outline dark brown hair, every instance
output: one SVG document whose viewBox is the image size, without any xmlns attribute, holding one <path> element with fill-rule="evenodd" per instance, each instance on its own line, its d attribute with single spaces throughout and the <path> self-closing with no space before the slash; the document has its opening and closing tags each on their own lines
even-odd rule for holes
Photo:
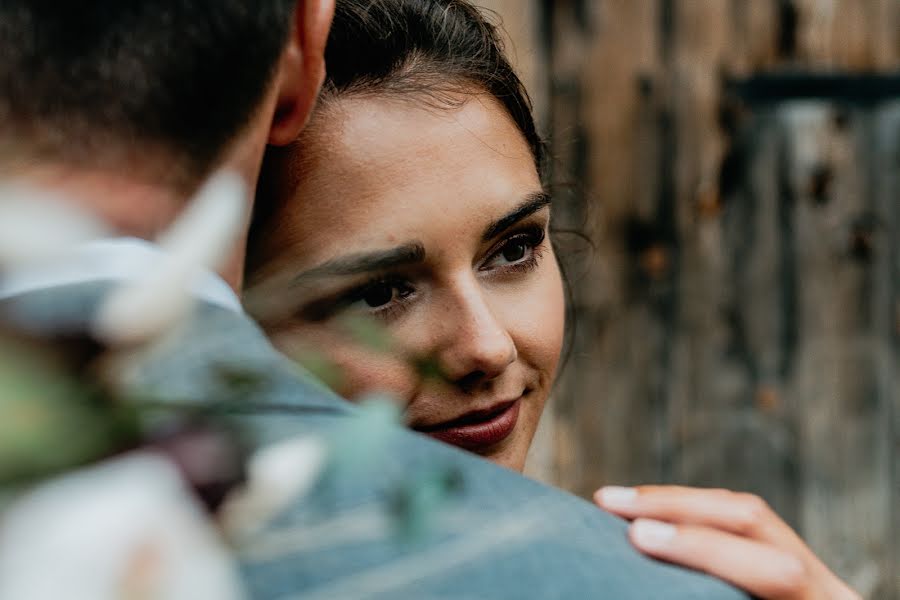
<svg viewBox="0 0 900 600">
<path fill-rule="evenodd" d="M 44 160 L 81 166 L 121 168 L 129 155 L 158 149 L 169 168 L 182 172 L 163 175 L 195 184 L 205 177 L 228 145 L 258 109 L 284 47 L 298 0 L 157 0 L 152 2 L 125 0 L 82 0 L 74 3 L 45 0 L 1 0 L 0 5 L 0 150 L 8 160 Z"/>
<path fill-rule="evenodd" d="M 326 51 L 327 74 L 322 99 L 326 104 L 329 98 L 357 94 L 385 94 L 429 100 L 437 106 L 453 104 L 457 93 L 487 92 L 501 103 L 531 148 L 539 172 L 543 175 L 544 147 L 535 125 L 531 101 L 521 81 L 506 56 L 498 28 L 483 12 L 464 0 L 337 0 L 335 17 Z"/>
</svg>

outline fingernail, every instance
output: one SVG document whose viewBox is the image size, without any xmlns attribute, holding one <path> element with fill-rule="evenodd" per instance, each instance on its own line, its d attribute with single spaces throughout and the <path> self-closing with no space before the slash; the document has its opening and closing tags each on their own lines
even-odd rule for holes
<svg viewBox="0 0 900 600">
<path fill-rule="evenodd" d="M 628 508 L 634 505 L 634 502 L 637 497 L 637 490 L 633 488 L 616 486 L 608 486 L 600 489 L 595 493 L 595 498 L 597 502 L 606 507 L 613 508 Z"/>
<path fill-rule="evenodd" d="M 638 519 L 632 523 L 630 529 L 633 540 L 639 546 L 646 549 L 657 550 L 667 548 L 678 532 L 676 527 L 670 524 L 658 521 L 647 519 Z"/>
</svg>

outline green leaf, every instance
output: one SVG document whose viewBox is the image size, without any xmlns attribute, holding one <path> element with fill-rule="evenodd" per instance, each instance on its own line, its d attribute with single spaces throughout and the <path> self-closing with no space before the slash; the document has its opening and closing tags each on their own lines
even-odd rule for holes
<svg viewBox="0 0 900 600">
<path fill-rule="evenodd" d="M 97 409 L 98 403 L 92 391 L 61 371 L 55 363 L 32 349 L 0 340 L 0 486 L 24 479 L 32 479 L 91 461 L 101 456 L 109 450 L 116 439 L 115 420 L 104 411 Z"/>
<path fill-rule="evenodd" d="M 309 349 L 305 349 L 291 355 L 291 358 L 301 365 L 309 373 L 331 389 L 339 389 L 344 383 L 345 379 L 343 369 L 336 364 L 322 353 Z"/>
<path fill-rule="evenodd" d="M 439 512 L 460 493 L 463 483 L 462 473 L 457 468 L 436 466 L 410 479 L 396 489 L 392 505 L 398 535 L 406 541 L 415 543 L 427 537 Z"/>
<path fill-rule="evenodd" d="M 329 468 L 339 471 L 342 476 L 359 472 L 365 472 L 373 465 L 378 464 L 379 460 L 388 450 L 388 442 L 401 424 L 401 411 L 396 401 L 382 395 L 375 395 L 361 402 L 357 415 L 347 419 L 336 429 L 328 439 L 330 463 Z"/>
<path fill-rule="evenodd" d="M 395 348 L 394 340 L 388 330 L 373 318 L 359 315 L 346 315 L 340 319 L 339 323 L 342 329 L 356 341 L 368 348 L 377 352 L 385 353 L 392 352 Z"/>
</svg>

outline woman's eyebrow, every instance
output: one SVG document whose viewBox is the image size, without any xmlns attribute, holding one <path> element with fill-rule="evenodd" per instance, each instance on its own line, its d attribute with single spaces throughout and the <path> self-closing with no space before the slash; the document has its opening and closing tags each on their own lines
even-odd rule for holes
<svg viewBox="0 0 900 600">
<path fill-rule="evenodd" d="M 551 203 L 551 196 L 547 193 L 542 191 L 529 194 L 523 203 L 506 215 L 496 220 L 487 227 L 482 237 L 483 242 L 489 241 L 507 229 L 543 208 Z"/>
<path fill-rule="evenodd" d="M 393 268 L 395 267 L 423 262 L 425 258 L 425 252 L 424 245 L 420 242 L 413 242 L 389 249 L 371 252 L 345 255 L 332 259 L 299 274 L 292 279 L 291 285 L 299 285 L 309 280 L 327 277 L 354 275 Z"/>
</svg>

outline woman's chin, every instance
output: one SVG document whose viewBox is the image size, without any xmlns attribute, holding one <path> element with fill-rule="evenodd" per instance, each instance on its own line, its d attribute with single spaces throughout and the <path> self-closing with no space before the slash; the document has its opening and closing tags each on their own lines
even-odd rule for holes
<svg viewBox="0 0 900 600">
<path fill-rule="evenodd" d="M 496 456 L 483 456 L 488 460 L 508 469 L 521 473 L 524 469 L 525 465 L 525 459 L 527 452 L 515 450 L 515 451 L 498 453 Z"/>
<path fill-rule="evenodd" d="M 507 439 L 489 448 L 473 452 L 483 458 L 508 469 L 521 473 L 524 469 L 526 459 L 533 433 L 526 431 L 526 423 L 520 423 Z"/>
</svg>

